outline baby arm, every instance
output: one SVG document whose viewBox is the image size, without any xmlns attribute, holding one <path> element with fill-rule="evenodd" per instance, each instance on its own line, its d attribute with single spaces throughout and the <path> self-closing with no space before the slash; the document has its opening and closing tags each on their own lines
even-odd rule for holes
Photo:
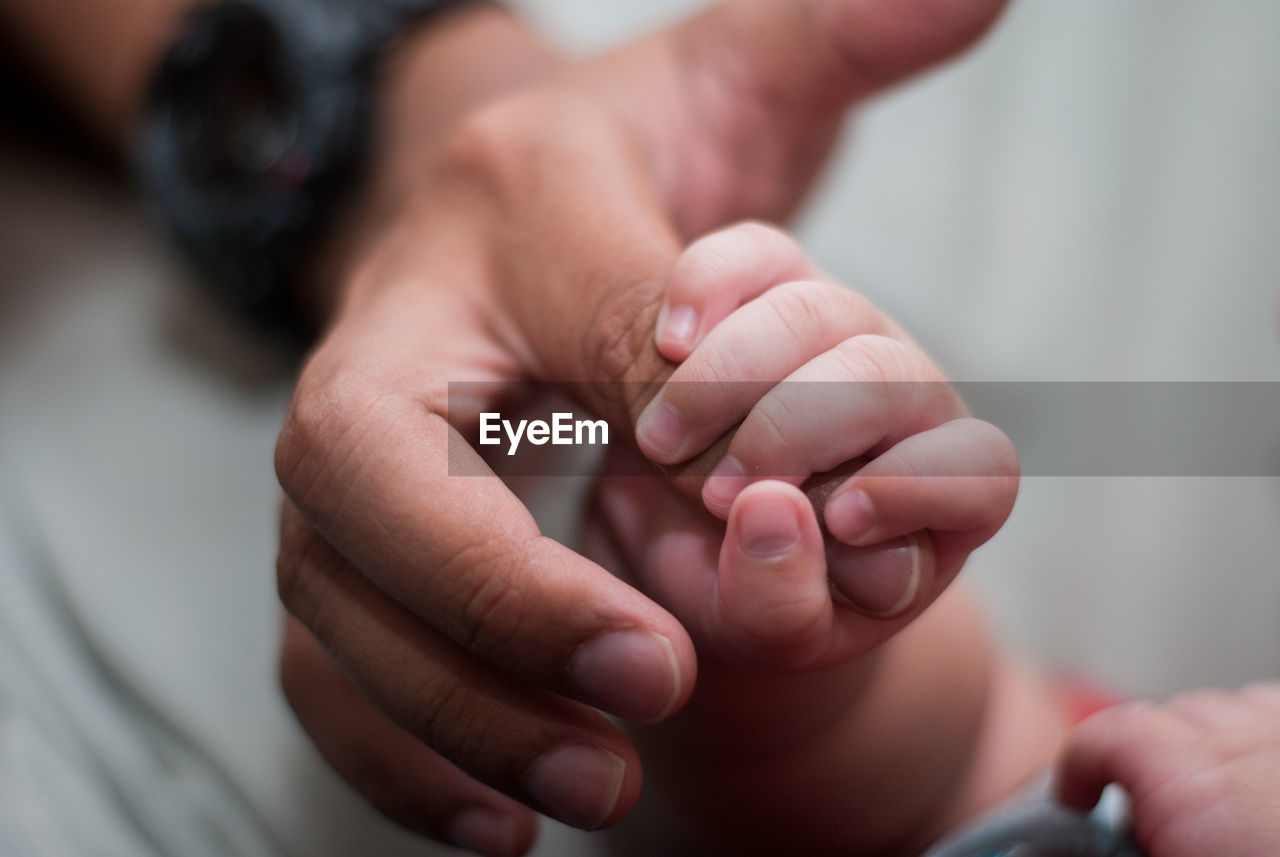
<svg viewBox="0 0 1280 857">
<path fill-rule="evenodd" d="M 1059 794 L 1064 803 L 1082 810 L 1094 806 L 1103 787 L 1113 782 L 1122 785 L 1131 796 L 1134 833 L 1151 857 L 1270 857 L 1280 854 L 1280 684 L 1257 684 L 1237 692 L 1199 691 L 1178 697 L 1161 706 L 1141 702 L 1104 711 L 1082 724 L 1071 737 L 1059 767 Z"/>
<path fill-rule="evenodd" d="M 1064 730 L 1058 710 L 1042 687 L 992 654 L 976 611 L 959 589 L 943 594 L 968 555 L 1002 526 L 1016 494 L 1017 464 L 1009 440 L 993 427 L 973 419 L 924 353 L 868 302 L 825 278 L 784 235 L 749 224 L 718 233 L 693 245 L 677 267 L 659 331 L 663 353 L 682 364 L 639 422 L 640 447 L 649 457 L 669 466 L 699 459 L 713 472 L 701 496 L 714 517 L 681 500 L 662 481 L 606 475 L 600 483 L 592 548 L 604 561 L 676 613 L 699 646 L 699 678 L 689 705 L 667 723 L 638 732 L 650 787 L 666 798 L 669 824 L 690 853 L 912 854 L 949 825 L 1002 796 L 1051 759 Z M 826 474 L 826 506 L 801 492 L 815 474 Z M 614 459 L 614 473 L 636 472 Z"/>
</svg>

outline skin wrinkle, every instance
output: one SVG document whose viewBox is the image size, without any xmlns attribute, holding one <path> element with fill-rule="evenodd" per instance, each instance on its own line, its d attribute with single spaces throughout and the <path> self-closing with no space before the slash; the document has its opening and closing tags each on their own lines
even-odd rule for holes
<svg viewBox="0 0 1280 857">
<path fill-rule="evenodd" d="M 655 170 L 654 163 L 636 155 L 633 146 L 647 144 L 662 148 L 673 161 L 694 137 L 676 139 L 668 130 L 702 122 L 704 115 L 691 115 L 658 127 L 651 138 L 639 141 L 622 126 L 598 115 L 617 108 L 595 108 L 595 124 L 571 103 L 556 101 L 553 120 L 575 126 L 555 128 L 549 120 L 531 124 L 528 116 L 487 116 L 517 134 L 537 153 L 527 185 L 536 191 L 530 199 L 505 199 L 492 213 L 492 220 L 476 226 L 481 238 L 452 249 L 445 240 L 431 245 L 512 263 L 483 271 L 492 277 L 492 288 L 476 288 L 473 305 L 490 306 L 490 312 L 447 314 L 453 303 L 439 298 L 443 282 L 423 283 L 422 297 L 403 313 L 385 312 L 389 303 L 378 304 L 383 313 L 371 313 L 366 319 L 354 314 L 341 320 L 344 347 L 382 341 L 390 346 L 379 372 L 390 385 L 415 384 L 422 374 L 398 366 L 418 360 L 426 350 L 408 345 L 419 332 L 389 322 L 410 314 L 420 322 L 425 312 L 443 309 L 451 322 L 444 346 L 460 352 L 478 339 L 492 339 L 491 331 L 504 329 L 491 318 L 503 316 L 509 341 L 492 343 L 513 357 L 537 354 L 537 362 L 521 363 L 522 371 L 555 381 L 577 381 L 605 377 L 637 383 L 635 389 L 652 394 L 669 365 L 658 357 L 651 332 L 667 270 L 652 271 L 680 251 L 668 219 L 674 212 L 658 210 L 663 188 L 647 190 L 645 170 Z M 440 445 L 416 443 L 423 429 L 422 403 L 414 399 L 408 408 L 410 422 L 403 421 L 399 412 L 384 415 L 392 439 L 410 439 L 398 462 L 394 456 L 375 460 L 339 451 L 326 464 L 337 464 L 344 478 L 354 472 L 366 484 L 377 464 L 395 483 L 388 489 L 406 518 L 367 522 L 349 517 L 360 510 L 374 519 L 379 508 L 358 508 L 360 490 L 373 493 L 367 484 L 350 487 L 329 481 L 327 487 L 347 489 L 351 495 L 334 499 L 343 511 L 333 527 L 345 526 L 345 540 L 358 543 L 381 527 L 412 527 L 413 508 L 434 510 L 419 532 L 411 529 L 403 534 L 417 537 L 399 553 L 432 553 L 437 540 L 447 537 L 449 550 L 435 552 L 444 554 L 452 568 L 419 573 L 410 556 L 403 569 L 382 569 L 405 578 L 400 584 L 425 596 L 445 584 L 444 597 L 423 606 L 434 611 L 447 606 L 447 596 L 458 599 L 449 622 L 466 622 L 477 614 L 506 616 L 527 602 L 541 600 L 554 610 L 564 603 L 563 595 L 577 586 L 624 595 L 613 581 L 594 581 L 585 562 L 579 567 L 570 555 L 552 553 L 549 541 L 526 541 L 528 531 L 492 525 L 499 504 L 492 491 L 436 483 L 420 469 L 423 464 L 434 464 Z M 486 695 L 478 698 L 457 697 L 430 727 L 447 733 L 452 726 L 468 727 L 470 734 L 455 736 L 452 743 L 436 747 L 481 776 L 492 775 L 494 763 L 508 757 L 513 768 L 529 763 L 530 736 L 545 735 L 547 711 L 576 711 L 574 723 L 585 724 L 583 731 L 594 739 L 588 743 L 610 742 L 609 747 L 625 747 L 619 736 L 591 727 L 586 711 L 554 695 L 554 688 L 535 693 L 546 706 L 531 705 L 524 694 L 527 688 L 506 676 L 507 661 L 501 669 L 470 656 L 441 633 L 442 624 L 430 621 L 415 625 L 415 619 L 390 599 L 377 623 L 345 628 L 355 640 L 346 660 L 362 669 L 361 680 L 374 691 L 369 694 L 392 711 L 415 700 L 398 694 L 430 695 L 434 687 L 403 688 L 394 682 L 395 661 L 413 661 L 412 650 L 424 660 L 443 665 L 434 675 L 457 693 L 477 684 Z M 711 219 L 725 213 L 712 211 L 712 206 L 757 205 L 787 201 L 798 189 L 788 186 L 799 167 L 815 167 L 817 159 L 808 159 L 824 129 L 812 133 L 794 127 L 781 134 L 770 134 L 769 119 L 782 119 L 775 124 L 784 125 L 795 113 L 770 118 L 769 110 L 789 108 L 782 101 L 775 104 L 720 90 L 696 97 L 720 100 L 719 114 L 729 129 L 715 144 L 728 161 L 725 170 L 749 166 L 736 183 L 726 171 L 709 178 L 686 173 L 678 177 L 695 179 L 682 187 L 687 205 L 698 208 L 701 216 Z M 643 58 L 628 49 L 626 61 L 580 65 L 575 86 L 617 102 L 638 84 L 646 84 L 642 59 L 668 61 L 652 45 Z M 567 586 L 547 587 L 546 582 L 530 577 L 522 578 L 524 586 L 502 595 L 498 583 L 487 579 L 484 573 L 500 566 L 508 549 L 512 562 L 528 566 L 531 559 L 548 561 L 558 559 L 568 567 Z M 554 648 L 565 648 L 560 637 L 573 637 L 565 631 L 582 627 L 582 603 L 570 603 L 545 622 L 534 614 L 509 633 L 518 640 L 520 629 L 546 631 L 545 639 L 524 639 L 530 658 L 545 650 L 548 639 Z M 458 543 L 477 540 L 439 531 L 439 515 L 476 531 L 487 530 L 485 538 L 505 544 L 491 555 L 478 548 L 459 558 Z M 805 101 L 824 98 L 829 91 L 825 80 L 803 80 L 806 56 L 800 54 L 792 58 L 795 69 L 787 72 Z M 629 614 L 667 623 L 668 619 L 654 605 L 621 597 L 615 600 L 630 607 Z M 751 6 L 767 25 L 763 9 L 780 9 L 779 22 L 791 21 L 799 5 L 774 2 Z M 634 408 L 632 423 L 644 403 L 616 397 L 600 403 L 616 415 Z M 434 264 L 432 253 L 402 253 L 399 264 L 429 268 Z M 359 645 L 375 637 L 394 652 L 385 663 Z M 760 42 L 763 65 L 785 70 L 785 49 L 770 53 Z M 474 365 L 476 354 L 460 353 L 442 365 L 447 370 Z M 671 106 L 636 98 L 637 105 L 649 111 L 649 119 Z M 578 161 L 591 154 L 592 144 L 609 150 L 593 160 L 594 172 Z M 570 218 L 572 207 L 598 205 L 591 218 Z M 711 68 L 712 57 L 701 67 L 710 87 L 722 85 Z M 416 504 L 408 502 L 428 482 L 439 489 Z M 396 464 L 418 465 L 419 470 L 400 480 L 395 469 Z M 473 592 L 457 592 L 461 568 L 471 580 Z M 339 363 L 354 356 L 326 342 L 325 346 Z M 670 81 L 675 78 L 669 64 L 653 74 L 656 79 Z M 343 445 L 361 441 L 360 428 L 353 434 L 338 434 Z M 626 150 L 620 158 L 616 140 L 609 140 L 611 134 L 623 134 Z M 709 181 L 719 182 L 720 199 L 705 191 Z M 455 720 L 482 717 L 489 715 L 485 723 L 457 724 Z M 482 153 L 477 168 L 488 171 L 492 166 L 482 162 L 496 153 Z M 490 643 L 478 635 L 469 639 L 473 646 L 488 647 Z M 776 88 L 779 98 L 791 98 L 792 86 Z M 628 778 L 629 792 L 638 789 L 638 772 Z M 750 73 L 745 64 L 724 73 L 737 75 Z M 560 188 L 561 199 L 547 199 L 548 188 Z M 682 663 L 693 656 L 682 637 Z M 731 98 L 745 99 L 735 118 Z M 618 192 L 602 201 L 598 195 L 603 188 Z M 459 214 L 461 221 L 475 214 L 479 205 Z M 370 296 L 370 303 L 386 300 L 386 293 Z M 556 136 L 576 145 L 556 147 Z M 358 624 L 361 619 L 359 604 L 350 619 Z M 733 9 L 748 8 L 748 2 L 734 0 Z M 363 580 L 378 594 L 383 592 L 373 581 Z M 867 632 L 860 639 L 879 639 L 876 633 Z M 524 517 L 511 505 L 511 512 L 524 524 Z M 625 76 L 609 75 L 625 65 Z M 576 391 L 585 397 L 592 391 L 582 386 Z M 514 574 L 517 569 L 501 566 L 502 572 Z M 514 731 L 518 741 L 498 730 Z M 591 325 L 598 328 L 589 334 L 581 328 Z M 629 805 L 626 798 L 619 811 L 625 813 Z M 388 333 L 401 338 L 388 344 Z M 522 107 L 509 101 L 503 109 Z M 633 204 L 636 190 L 641 191 L 638 204 Z M 428 192 L 444 195 L 435 185 Z M 610 246 L 615 232 L 621 241 Z M 793 33 L 792 48 L 801 40 Z M 577 124 L 591 125 L 576 133 Z M 750 77 L 738 85 L 752 86 Z M 502 648 L 500 637 L 491 645 Z M 660 38 L 650 45 L 672 41 Z M 440 734 L 439 741 L 448 741 L 448 735 Z M 766 29 L 761 36 L 774 36 Z M 364 440 L 380 437 L 371 433 Z M 768 82 L 772 75 L 760 74 Z M 676 628 L 663 624 L 674 634 Z M 450 753 L 462 747 L 466 752 Z"/>
<path fill-rule="evenodd" d="M 591 320 L 591 328 L 596 334 L 583 340 L 583 365 L 600 367 L 601 378 L 612 386 L 620 384 L 622 389 L 612 393 L 616 408 L 627 417 L 626 428 L 629 436 L 643 409 L 658 392 L 669 375 L 669 370 L 649 381 L 638 394 L 628 393 L 637 376 L 644 377 L 653 374 L 646 371 L 651 364 L 667 362 L 658 355 L 652 343 L 651 333 L 661 307 L 663 293 L 661 288 L 655 288 L 652 281 L 642 281 L 632 288 L 601 303 Z"/>
<path fill-rule="evenodd" d="M 517 581 L 493 576 L 486 576 L 466 594 L 461 614 L 467 617 L 466 627 L 460 630 L 460 641 L 465 649 L 487 659 L 502 654 L 512 657 L 519 652 L 518 642 L 525 630 L 526 609 L 521 605 L 526 602 Z M 490 621 L 496 617 L 500 618 L 499 622 Z"/>
<path fill-rule="evenodd" d="M 412 414 L 405 412 L 393 421 L 380 424 L 374 419 L 376 406 L 390 399 L 399 399 L 399 394 L 388 392 L 376 398 L 375 403 L 361 417 L 346 427 L 331 447 L 344 450 L 336 465 L 324 468 L 330 475 L 329 483 L 325 483 L 325 496 L 329 498 L 338 497 L 337 501 L 330 503 L 328 517 L 313 513 L 307 496 L 297 495 L 305 517 L 319 533 L 328 539 L 336 521 L 341 520 L 352 505 L 361 499 L 361 487 L 367 482 L 366 474 L 381 444 L 367 442 L 369 437 L 388 437 L 397 434 L 394 430 L 413 420 Z M 371 518 L 364 516 L 364 525 L 373 527 L 377 540 L 372 544 L 395 545 L 401 543 L 393 521 L 385 514 Z M 327 490 L 330 483 L 342 486 L 336 490 Z M 348 444 L 342 442 L 355 435 L 355 442 Z M 362 449 L 365 455 L 356 460 Z"/>
<path fill-rule="evenodd" d="M 277 445 L 278 478 L 285 491 L 312 525 L 322 532 L 337 517 L 338 509 L 328 516 L 320 515 L 318 505 L 309 502 L 318 490 L 327 498 L 329 484 L 339 479 L 345 466 L 360 444 L 343 444 L 355 432 L 359 432 L 364 422 L 379 414 L 382 402 L 397 395 L 388 391 L 381 393 L 366 404 L 355 404 L 355 400 L 333 391 L 333 381 L 324 384 L 325 393 L 309 395 L 301 383 L 286 418 L 289 441 L 285 442 L 283 433 Z M 340 424 L 331 442 L 327 442 L 328 428 L 336 420 Z M 335 449 L 342 458 L 336 467 L 329 465 Z M 343 421 L 343 415 L 355 411 L 355 419 Z M 282 458 L 285 463 L 284 471 L 279 471 Z"/>
</svg>

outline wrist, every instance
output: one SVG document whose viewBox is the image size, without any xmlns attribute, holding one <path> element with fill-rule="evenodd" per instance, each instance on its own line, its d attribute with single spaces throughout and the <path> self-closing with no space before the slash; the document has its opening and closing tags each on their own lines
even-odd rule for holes
<svg viewBox="0 0 1280 857">
<path fill-rule="evenodd" d="M 404 34 L 386 54 L 374 95 L 375 131 L 365 175 L 301 279 L 306 293 L 299 295 L 300 312 L 319 327 L 328 324 L 348 294 L 362 280 L 354 275 L 385 234 L 412 211 L 411 202 L 424 193 L 439 165 L 441 152 L 460 123 L 487 102 L 538 79 L 558 67 L 561 62 L 545 44 L 515 16 L 495 5 L 482 3 L 433 16 Z"/>
</svg>

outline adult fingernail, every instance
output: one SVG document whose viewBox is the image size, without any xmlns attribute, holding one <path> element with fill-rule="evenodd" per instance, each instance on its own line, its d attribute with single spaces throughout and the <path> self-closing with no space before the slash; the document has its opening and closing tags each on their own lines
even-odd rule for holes
<svg viewBox="0 0 1280 857">
<path fill-rule="evenodd" d="M 664 636 L 648 631 L 630 629 L 606 633 L 583 646 L 574 657 L 570 668 L 573 682 L 584 700 L 623 718 L 644 722 L 657 722 L 669 715 L 681 696 L 681 680 L 678 660 L 672 642 Z"/>
<path fill-rule="evenodd" d="M 644 411 L 637 424 L 637 438 L 648 453 L 658 458 L 664 463 L 674 463 L 684 437 L 684 429 L 678 413 L 670 404 L 655 399 Z"/>
<path fill-rule="evenodd" d="M 869 617 L 879 619 L 894 619 L 904 614 L 914 604 L 920 588 L 923 555 L 919 535 L 913 535 L 894 543 L 858 551 L 866 551 L 861 561 L 839 564 L 843 569 L 833 571 L 833 581 L 838 592 L 844 596 L 857 611 Z"/>
<path fill-rule="evenodd" d="M 525 783 L 528 792 L 550 815 L 570 825 L 589 830 L 600 828 L 613 813 L 618 801 L 626 770 L 625 760 L 611 752 L 587 745 L 562 747 L 540 758 L 531 768 Z"/>
<path fill-rule="evenodd" d="M 726 456 L 717 466 L 709 476 L 704 486 L 703 493 L 704 500 L 711 506 L 727 510 L 737 496 L 748 484 L 744 468 L 733 456 Z"/>
<path fill-rule="evenodd" d="M 760 558 L 771 558 L 785 555 L 799 543 L 801 538 L 800 520 L 793 504 L 772 498 L 763 497 L 759 498 L 745 498 L 737 516 L 738 540 L 741 550 L 748 555 Z"/>
<path fill-rule="evenodd" d="M 871 529 L 875 522 L 875 511 L 869 496 L 863 490 L 851 490 L 840 494 L 830 500 L 825 509 L 825 518 L 828 529 L 834 537 L 848 544 L 857 544 Z"/>
<path fill-rule="evenodd" d="M 690 348 L 694 347 L 698 325 L 698 317 L 696 312 L 693 308 L 686 306 L 674 307 L 668 316 L 662 329 L 661 338 L 664 342 Z"/>
<path fill-rule="evenodd" d="M 510 816 L 485 809 L 469 809 L 460 814 L 449 827 L 448 837 L 454 845 L 487 857 L 516 857 L 519 853 L 517 838 L 518 834 L 516 820 Z"/>
</svg>

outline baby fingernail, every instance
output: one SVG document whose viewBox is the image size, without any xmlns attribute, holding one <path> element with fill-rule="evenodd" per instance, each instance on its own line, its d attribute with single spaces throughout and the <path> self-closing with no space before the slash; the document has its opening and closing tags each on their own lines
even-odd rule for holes
<svg viewBox="0 0 1280 857">
<path fill-rule="evenodd" d="M 851 490 L 840 494 L 830 500 L 825 509 L 825 519 L 829 532 L 839 540 L 848 544 L 855 544 L 870 531 L 875 522 L 875 512 L 870 498 L 863 490 Z"/>
<path fill-rule="evenodd" d="M 487 857 L 516 857 L 518 850 L 516 821 L 512 817 L 489 810 L 477 808 L 465 811 L 456 818 L 450 826 L 448 836 L 454 845 Z"/>
<path fill-rule="evenodd" d="M 861 561 L 841 563 L 833 571 L 833 581 L 838 592 L 846 598 L 854 609 L 866 616 L 878 619 L 893 619 L 902 615 L 915 603 L 920 587 L 923 555 L 919 537 L 914 535 L 890 544 L 867 549 L 856 549 L 861 555 Z"/>
<path fill-rule="evenodd" d="M 570 669 L 573 684 L 585 700 L 623 718 L 644 722 L 658 722 L 670 714 L 681 696 L 681 679 L 679 665 L 672 642 L 665 637 L 649 631 L 630 629 L 606 633 L 582 647 L 573 659 Z"/>
<path fill-rule="evenodd" d="M 690 348 L 694 347 L 698 324 L 697 312 L 693 308 L 686 306 L 680 306 L 673 309 L 668 316 L 662 330 L 661 339 L 665 342 Z"/>
<path fill-rule="evenodd" d="M 737 496 L 748 484 L 744 468 L 733 456 L 726 456 L 708 477 L 703 489 L 704 500 L 710 505 L 727 510 Z"/>
<path fill-rule="evenodd" d="M 745 498 L 737 516 L 738 540 L 743 553 L 759 558 L 770 558 L 785 555 L 801 541 L 801 526 L 799 516 L 791 503 L 763 498 Z"/>
<path fill-rule="evenodd" d="M 675 409 L 667 402 L 655 401 L 645 410 L 637 424 L 637 438 L 647 451 L 662 459 L 663 463 L 672 463 L 680 448 L 684 434 L 682 423 Z"/>
<path fill-rule="evenodd" d="M 599 828 L 608 820 L 617 805 L 626 770 L 625 760 L 612 753 L 592 746 L 580 745 L 559 748 L 536 761 L 526 778 L 525 786 L 530 796 L 557 819 L 573 826 L 588 830 Z"/>
</svg>

